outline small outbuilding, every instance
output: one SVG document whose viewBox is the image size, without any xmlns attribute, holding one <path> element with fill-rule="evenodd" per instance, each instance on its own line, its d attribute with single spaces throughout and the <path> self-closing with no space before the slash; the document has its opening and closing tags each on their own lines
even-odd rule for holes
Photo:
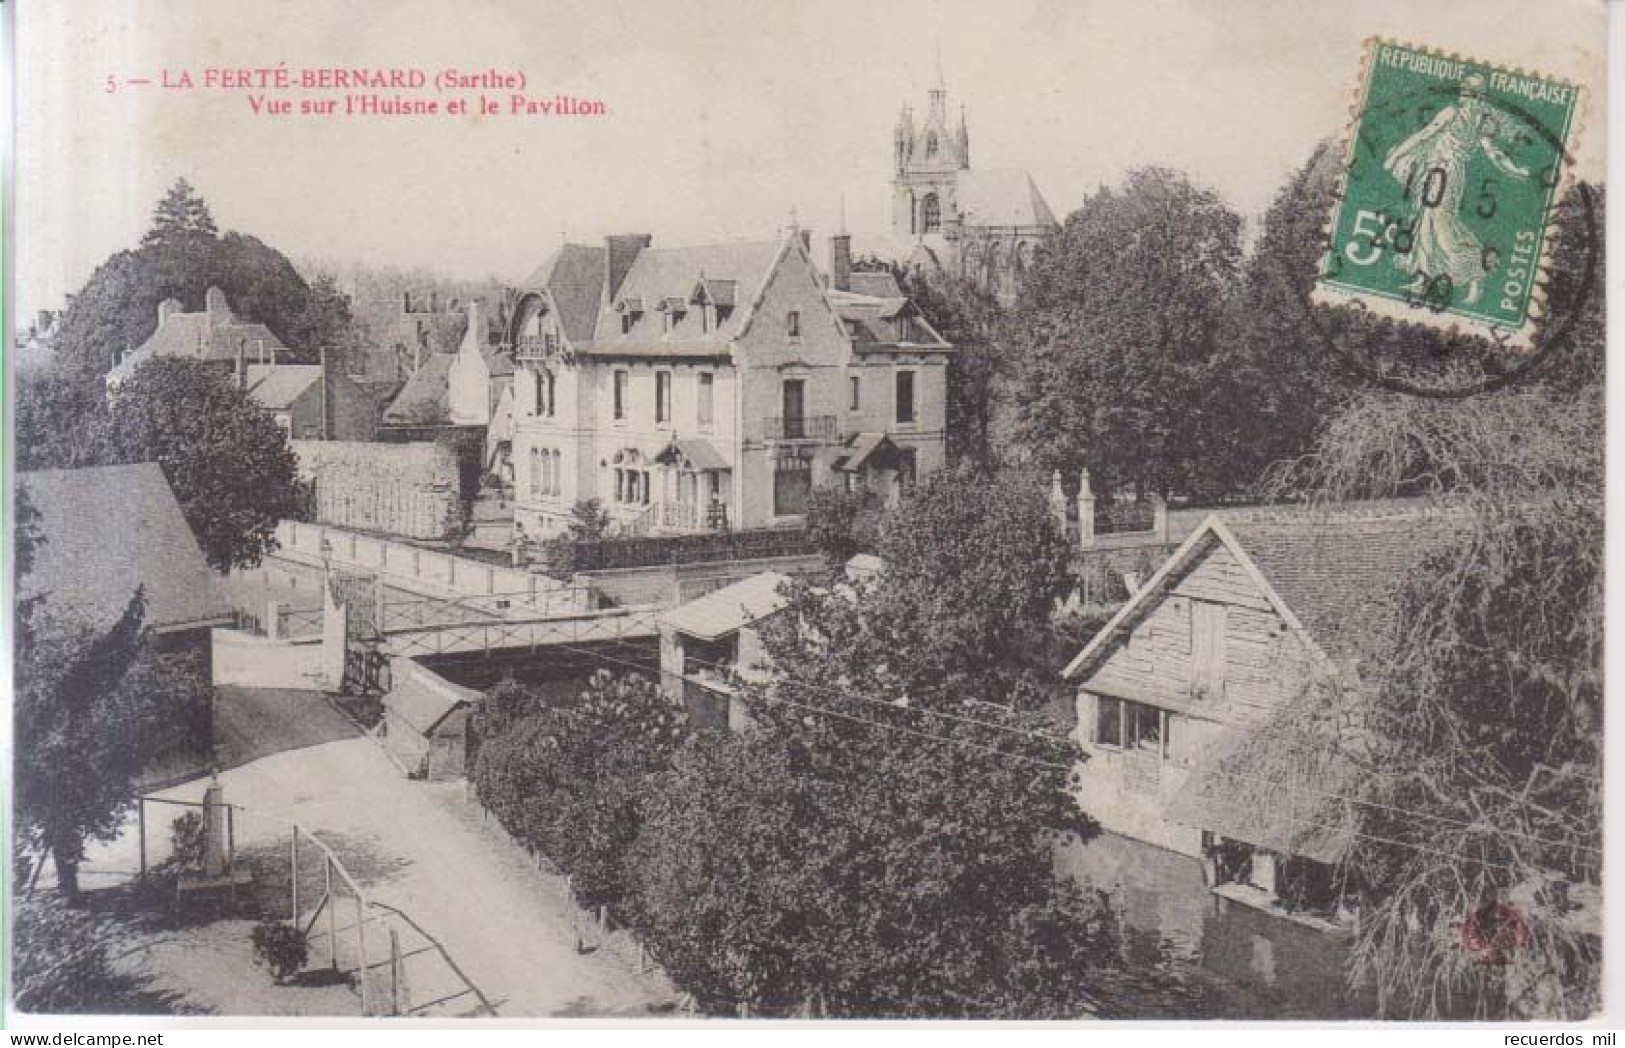
<svg viewBox="0 0 1625 1048">
<path fill-rule="evenodd" d="M 413 659 L 400 658 L 392 665 L 393 685 L 384 698 L 383 740 L 388 751 L 406 768 L 409 777 L 436 781 L 465 777 L 471 749 L 468 739 L 471 728 L 471 710 L 481 693 L 452 683 Z"/>
<path fill-rule="evenodd" d="M 790 603 L 780 590 L 790 579 L 776 572 L 763 572 L 712 592 L 662 614 L 659 624 L 663 689 L 672 700 L 684 706 L 695 723 L 701 727 L 739 730 L 748 723 L 748 715 L 735 690 L 735 679 L 760 679 L 767 657 L 758 630 L 764 622 L 783 611 Z"/>
</svg>

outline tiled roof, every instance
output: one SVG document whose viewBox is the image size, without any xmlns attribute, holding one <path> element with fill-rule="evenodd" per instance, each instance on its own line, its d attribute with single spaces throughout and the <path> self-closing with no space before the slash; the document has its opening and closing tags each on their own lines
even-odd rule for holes
<svg viewBox="0 0 1625 1048">
<path fill-rule="evenodd" d="M 885 468 L 895 464 L 900 457 L 900 450 L 887 434 L 879 432 L 857 433 L 846 441 L 844 455 L 833 463 L 832 468 L 855 473 L 869 465 Z"/>
<path fill-rule="evenodd" d="M 106 629 L 121 615 L 138 586 L 143 588 L 147 603 L 146 624 L 157 628 L 195 625 L 231 616 L 231 610 L 221 593 L 218 575 L 209 567 L 158 464 L 140 464 L 19 473 L 18 482 L 39 514 L 44 541 L 35 550 L 32 571 L 18 583 L 20 597 L 46 593 L 49 606 L 78 613 L 92 629 Z"/>
<path fill-rule="evenodd" d="M 901 298 L 903 294 L 891 271 L 854 271 L 850 274 L 849 285 L 850 292 L 861 295 L 880 298 Z"/>
<path fill-rule="evenodd" d="M 566 243 L 553 253 L 525 283 L 523 290 L 547 290 L 551 295 L 565 338 L 574 345 L 591 342 L 600 309 L 605 266 L 604 248 Z"/>
<path fill-rule="evenodd" d="M 1055 227 L 1058 223 L 1027 171 L 1019 169 L 969 169 L 958 172 L 956 187 L 956 206 L 963 217 L 965 227 Z"/>
<path fill-rule="evenodd" d="M 712 592 L 664 613 L 660 620 L 661 625 L 704 640 L 713 641 L 759 621 L 787 607 L 789 602 L 778 590 L 789 578 L 776 572 L 763 572 Z"/>
<path fill-rule="evenodd" d="M 268 411 L 286 411 L 313 385 L 322 379 L 323 368 L 318 365 L 248 365 L 246 378 L 249 395 Z"/>
<path fill-rule="evenodd" d="M 444 422 L 449 419 L 449 372 L 456 355 L 436 353 L 427 357 L 409 379 L 384 412 L 384 421 L 393 424 L 426 424 Z"/>
<path fill-rule="evenodd" d="M 671 349 L 722 352 L 736 335 L 758 291 L 762 288 L 784 244 L 779 240 L 691 247 L 649 248 L 640 251 L 612 301 L 599 312 L 592 351 L 593 355 L 612 355 L 636 350 L 639 354 L 672 355 Z M 726 311 L 708 331 L 703 330 L 703 313 L 699 307 L 687 308 L 670 332 L 665 331 L 663 315 L 654 308 L 643 309 L 628 332 L 622 333 L 621 315 L 614 310 L 616 302 L 640 297 L 648 308 L 669 298 L 683 303 L 701 280 L 737 282 L 741 304 Z"/>
<path fill-rule="evenodd" d="M 909 299 L 903 297 L 881 298 L 849 292 L 831 291 L 829 295 L 830 302 L 854 339 L 854 349 L 859 353 L 895 349 L 905 346 L 912 350 L 949 351 L 953 349 L 926 321 Z M 899 340 L 896 324 L 899 316 L 907 316 L 912 321 L 914 337 L 906 342 Z"/>
<path fill-rule="evenodd" d="M 697 438 L 675 439 L 656 458 L 656 462 L 667 463 L 680 460 L 690 468 L 700 470 L 720 470 L 731 469 L 731 465 L 709 441 Z"/>
<path fill-rule="evenodd" d="M 203 311 L 191 313 L 179 312 L 178 303 L 170 303 L 174 308 L 146 341 L 111 370 L 116 379 L 127 377 L 134 368 L 146 360 L 161 356 L 175 356 L 214 362 L 234 361 L 240 347 L 248 360 L 265 359 L 277 351 L 287 352 L 287 348 L 275 334 L 263 324 L 242 320 L 235 315 L 218 289 L 210 288 L 207 297 L 208 303 Z"/>
<path fill-rule="evenodd" d="M 1416 573 L 1425 560 L 1465 526 L 1462 516 L 1420 501 L 1393 500 L 1293 510 L 1263 510 L 1222 516 L 1223 523 L 1290 610 L 1327 653 L 1339 657 L 1353 655 L 1356 631 L 1379 624 L 1372 618 L 1388 607 L 1388 596 Z"/>
<path fill-rule="evenodd" d="M 1217 744 L 1209 758 L 1195 770 L 1164 811 L 1167 819 L 1285 854 L 1306 857 L 1326 864 L 1338 861 L 1352 842 L 1358 822 L 1352 801 L 1343 799 L 1355 784 L 1355 768 L 1335 739 L 1326 733 L 1302 735 L 1290 749 L 1280 741 L 1292 723 L 1290 716 L 1276 718 L 1266 730 L 1234 729 Z"/>
<path fill-rule="evenodd" d="M 393 666 L 391 691 L 383 699 L 386 709 L 420 734 L 427 735 L 449 714 L 461 706 L 471 705 L 480 698 L 480 693 L 452 683 L 412 659 L 399 659 Z"/>
</svg>

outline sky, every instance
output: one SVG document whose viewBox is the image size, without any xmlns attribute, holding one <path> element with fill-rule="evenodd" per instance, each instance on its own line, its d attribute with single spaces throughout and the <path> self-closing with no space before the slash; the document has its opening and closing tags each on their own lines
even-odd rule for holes
<svg viewBox="0 0 1625 1048">
<path fill-rule="evenodd" d="M 965 105 L 974 167 L 1026 167 L 1059 217 L 1137 165 L 1177 167 L 1254 219 L 1318 142 L 1346 125 L 1364 38 L 1378 34 L 1578 82 L 1592 89 L 1576 150 L 1582 177 L 1602 177 L 1605 10 L 1600 0 L 1019 0 L 819 0 L 577 0 L 349 0 L 54 0 L 18 5 L 17 316 L 59 306 L 114 251 L 136 246 L 164 189 L 183 176 L 202 192 L 221 228 L 254 234 L 293 258 L 437 270 L 451 277 L 522 281 L 564 238 L 593 244 L 612 232 L 651 232 L 657 245 L 772 238 L 793 219 L 823 237 L 844 217 L 860 251 L 890 229 L 891 134 L 902 102 L 922 113 L 939 57 L 952 112 Z M 571 119 L 512 115 L 350 119 L 255 115 L 244 91 L 163 89 L 163 72 L 286 65 L 523 71 L 529 95 L 602 99 L 606 116 Z M 155 81 L 107 92 L 108 76 Z"/>
</svg>

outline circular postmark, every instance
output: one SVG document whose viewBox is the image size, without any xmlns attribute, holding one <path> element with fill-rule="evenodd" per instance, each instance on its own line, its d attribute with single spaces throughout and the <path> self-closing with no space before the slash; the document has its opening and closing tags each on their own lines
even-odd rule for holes
<svg viewBox="0 0 1625 1048">
<path fill-rule="evenodd" d="M 1338 249 L 1335 226 L 1354 185 L 1361 179 L 1395 179 L 1392 160 L 1463 94 L 1457 82 L 1441 82 L 1366 107 L 1348 144 L 1331 202 L 1333 218 L 1317 241 L 1316 279 L 1305 284 L 1300 273 L 1282 274 L 1295 287 L 1314 342 L 1356 377 L 1387 391 L 1440 399 L 1456 399 L 1501 390 L 1538 374 L 1573 345 L 1579 319 L 1595 291 L 1601 248 L 1593 190 L 1579 182 L 1567 197 L 1557 192 L 1575 159 L 1562 138 L 1529 108 L 1504 98 L 1478 120 L 1508 121 L 1515 127 L 1490 127 L 1498 134 L 1536 148 L 1551 159 L 1537 169 L 1522 169 L 1502 155 L 1510 170 L 1529 178 L 1546 197 L 1538 234 L 1524 234 L 1519 243 L 1474 243 L 1476 257 L 1466 277 L 1502 272 L 1516 273 L 1520 292 L 1548 294 L 1555 283 L 1562 283 L 1562 302 L 1549 302 L 1537 336 L 1525 348 L 1514 350 L 1509 327 L 1439 317 L 1462 299 L 1462 290 L 1446 272 L 1430 273 L 1422 267 L 1419 225 L 1445 195 L 1446 178 L 1437 167 L 1413 172 L 1403 191 L 1412 211 L 1404 216 L 1361 211 L 1361 218 L 1370 218 L 1366 240 Z M 1416 275 L 1394 302 L 1377 312 L 1358 296 L 1316 301 L 1316 290 L 1338 271 L 1344 253 L 1359 264 L 1384 250 Z M 1384 362 L 1358 350 L 1336 327 L 1376 332 L 1370 325 L 1376 317 L 1424 328 L 1434 344 L 1424 358 Z M 1579 237 L 1578 263 L 1571 262 L 1561 281 L 1538 279 L 1560 275 L 1555 260 L 1548 255 L 1548 233 L 1562 220 L 1565 236 Z M 1501 205 L 1493 180 L 1485 178 L 1476 198 L 1458 196 L 1451 202 L 1487 222 Z M 1462 377 L 1463 340 L 1478 347 L 1479 374 Z M 1300 207 L 1310 187 L 1306 178 L 1295 189 Z M 1505 263 L 1515 259 L 1520 265 L 1513 271 Z"/>
<path fill-rule="evenodd" d="M 1487 965 L 1507 965 L 1515 953 L 1527 947 L 1530 941 L 1530 931 L 1520 912 L 1509 903 L 1501 900 L 1494 891 L 1486 891 L 1482 901 L 1468 915 L 1462 924 L 1460 934 L 1462 947 L 1480 963 Z"/>
</svg>

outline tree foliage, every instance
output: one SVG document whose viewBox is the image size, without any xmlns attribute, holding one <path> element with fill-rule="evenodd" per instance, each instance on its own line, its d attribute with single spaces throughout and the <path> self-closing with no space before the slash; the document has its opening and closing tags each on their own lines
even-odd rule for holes
<svg viewBox="0 0 1625 1048">
<path fill-rule="evenodd" d="M 152 226 L 143 237 L 142 246 L 149 246 L 175 242 L 187 243 L 187 238 L 196 236 L 211 237 L 217 235 L 218 230 L 206 203 L 186 179 L 180 178 L 155 206 Z"/>
<path fill-rule="evenodd" d="M 155 462 L 161 466 L 183 512 L 209 563 L 223 573 L 234 566 L 252 566 L 274 546 L 277 521 L 302 516 L 306 499 L 296 473 L 296 460 L 280 427 L 243 392 L 217 370 L 197 361 L 165 357 L 145 361 L 120 385 L 109 410 L 99 464 Z"/>
<path fill-rule="evenodd" d="M 630 895 L 626 857 L 640 826 L 645 778 L 663 767 L 687 730 L 681 713 L 645 677 L 616 677 L 602 670 L 594 674 L 576 702 L 566 705 L 547 702 L 518 683 L 505 682 L 486 694 L 477 723 L 483 741 L 476 761 L 475 782 L 481 801 L 515 834 L 571 873 L 578 897 L 588 904 L 620 903 Z"/>
<path fill-rule="evenodd" d="M 108 371 L 116 356 L 140 346 L 156 329 L 158 304 L 173 297 L 188 311 L 200 311 L 209 287 L 220 287 L 237 316 L 265 324 L 303 360 L 313 362 L 316 343 L 338 334 L 330 328 L 330 304 L 312 300 L 312 290 L 284 255 L 252 236 L 230 231 L 218 236 L 206 205 L 183 179 L 155 209 L 154 224 L 137 249 L 117 252 L 99 267 L 65 308 L 54 343 L 55 359 L 66 377 L 92 381 Z"/>
<path fill-rule="evenodd" d="M 939 692 L 926 713 L 904 677 L 877 663 L 862 606 L 839 595 L 801 590 L 767 642 L 775 670 L 772 682 L 742 685 L 757 728 L 745 735 L 698 735 L 679 752 L 673 769 L 657 778 L 637 853 L 640 921 L 667 968 L 707 1006 L 721 1010 L 742 1002 L 762 1014 L 790 1014 L 804 1008 L 837 1017 L 1075 1017 L 1100 1007 L 1097 985 L 1118 957 L 1109 912 L 1101 899 L 1053 877 L 1051 849 L 1059 835 L 1096 832 L 1068 793 L 1074 745 L 1039 718 L 1007 707 L 983 707 L 981 694 Z"/>
<path fill-rule="evenodd" d="M 869 595 L 865 627 L 873 632 L 874 649 L 926 693 L 944 682 L 956 681 L 1031 705 L 1042 702 L 1049 686 L 1027 669 L 1024 655 L 1034 635 L 1046 631 L 1054 604 L 1070 584 L 1068 546 L 1049 509 L 1046 490 L 1035 474 L 1012 471 L 989 473 L 968 462 L 929 477 L 883 521 L 878 551 L 886 564 L 885 585 Z"/>
<path fill-rule="evenodd" d="M 824 555 L 832 568 L 840 568 L 854 555 L 872 551 L 876 542 L 879 510 L 873 495 L 866 492 L 849 490 L 839 485 L 826 485 L 813 489 L 809 494 L 806 507 L 806 528 L 813 542 Z"/>
<path fill-rule="evenodd" d="M 135 786 L 144 759 L 136 740 L 146 706 L 157 697 L 126 686 L 125 677 L 146 643 L 144 594 L 137 592 L 112 628 L 99 632 L 51 606 L 48 595 L 20 604 L 15 624 L 14 722 L 17 748 L 13 772 L 17 829 L 22 846 L 51 855 L 63 894 L 71 900 L 78 895 L 77 871 L 87 840 L 112 840 L 135 799 Z"/>
<path fill-rule="evenodd" d="M 1230 485 L 1224 468 L 1202 452 L 1212 431 L 1210 389 L 1224 321 L 1223 306 L 1235 282 L 1241 256 L 1239 216 L 1211 192 L 1164 168 L 1131 171 L 1122 189 L 1101 188 L 1068 217 L 1062 229 L 1036 253 L 1012 319 L 1000 339 L 1016 370 L 1014 393 L 1018 433 L 1045 469 L 1059 468 L 1071 475 L 1087 465 L 1107 490 L 1126 486 L 1165 493 L 1222 489 Z"/>
</svg>

